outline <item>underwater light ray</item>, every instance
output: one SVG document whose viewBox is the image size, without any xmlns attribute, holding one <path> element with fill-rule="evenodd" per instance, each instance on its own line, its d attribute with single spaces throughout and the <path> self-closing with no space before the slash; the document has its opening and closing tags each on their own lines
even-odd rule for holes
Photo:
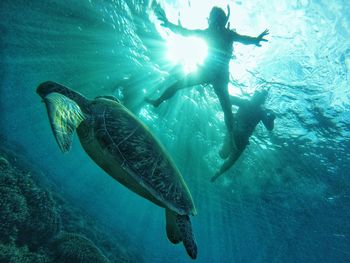
<svg viewBox="0 0 350 263">
<path fill-rule="evenodd" d="M 69 74 L 63 74 L 66 82 L 73 83 L 83 92 L 86 88 L 87 94 L 95 93 L 91 88 L 94 82 L 100 91 L 105 90 L 100 83 L 106 80 L 114 81 L 117 77 L 120 70 L 118 64 L 118 60 L 121 54 L 124 56 L 129 53 L 128 48 L 121 45 L 122 34 L 115 29 L 109 21 L 96 20 L 96 18 L 101 17 L 101 11 L 91 6 L 85 7 L 88 12 L 82 17 L 60 15 L 54 16 L 44 13 L 35 9 L 30 11 L 32 16 L 39 16 L 44 20 L 53 20 L 49 27 L 37 20 L 30 20 L 24 24 L 22 20 L 13 20 L 12 26 L 21 36 L 21 41 L 16 38 L 10 38 L 6 40 L 12 45 L 17 46 L 22 49 L 25 45 L 32 47 L 32 53 L 27 54 L 23 49 L 23 56 L 19 56 L 11 62 L 25 66 L 30 64 L 40 66 L 54 60 L 58 64 L 62 64 L 61 68 L 66 68 L 70 66 Z M 81 10 L 83 6 L 73 6 L 66 12 L 74 14 L 80 14 L 74 9 Z M 58 2 L 57 7 L 57 12 L 62 12 L 59 10 L 65 10 L 65 6 Z M 40 40 L 32 37 L 40 33 Z M 128 66 L 124 65 L 123 69 L 128 71 Z M 59 80 L 62 77 L 56 76 Z M 35 52 L 36 56 L 31 56 Z M 89 72 L 92 74 L 85 74 Z"/>
</svg>

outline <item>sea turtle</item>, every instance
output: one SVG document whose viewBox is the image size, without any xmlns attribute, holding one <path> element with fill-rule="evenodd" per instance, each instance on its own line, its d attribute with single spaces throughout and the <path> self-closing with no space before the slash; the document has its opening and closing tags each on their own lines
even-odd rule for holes
<svg viewBox="0 0 350 263">
<path fill-rule="evenodd" d="M 58 83 L 48 81 L 38 85 L 37 92 L 45 103 L 53 133 L 60 148 L 63 152 L 67 152 L 71 149 L 72 138 L 75 130 L 84 149 L 94 162 L 116 180 L 134 192 L 166 210 L 166 231 L 168 239 L 175 244 L 182 241 L 189 256 L 195 260 L 197 253 L 197 247 L 190 220 L 189 215 L 196 215 L 196 210 L 190 192 L 179 171 L 164 148 L 143 123 L 139 120 L 115 98 L 111 96 L 100 96 L 90 101 L 82 95 Z"/>
</svg>

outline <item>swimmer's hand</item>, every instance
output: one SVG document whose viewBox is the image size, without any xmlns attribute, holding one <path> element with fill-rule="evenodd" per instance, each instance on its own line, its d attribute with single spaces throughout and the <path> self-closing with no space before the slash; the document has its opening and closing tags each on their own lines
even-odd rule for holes
<svg viewBox="0 0 350 263">
<path fill-rule="evenodd" d="M 267 42 L 268 40 L 263 37 L 267 36 L 269 34 L 269 30 L 267 29 L 265 29 L 256 39 L 256 43 L 255 45 L 260 47 L 261 46 L 260 42 L 263 41 L 263 42 Z"/>
<path fill-rule="evenodd" d="M 160 19 L 161 23 L 162 21 L 161 26 L 166 27 L 168 27 L 169 23 L 169 22 L 166 16 L 164 9 L 158 4 L 157 4 L 154 9 L 155 14 L 159 21 Z"/>
</svg>

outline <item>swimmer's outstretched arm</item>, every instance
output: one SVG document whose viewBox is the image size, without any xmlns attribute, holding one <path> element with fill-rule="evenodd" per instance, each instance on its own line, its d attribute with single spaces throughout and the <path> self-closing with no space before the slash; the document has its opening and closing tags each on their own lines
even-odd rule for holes
<svg viewBox="0 0 350 263">
<path fill-rule="evenodd" d="M 267 42 L 268 40 L 263 37 L 267 36 L 269 33 L 270 32 L 266 29 L 257 37 L 253 37 L 249 36 L 241 35 L 235 32 L 234 33 L 233 40 L 237 42 L 239 42 L 243 44 L 248 45 L 253 44 L 257 46 L 261 46 L 260 42 L 263 41 L 263 42 Z"/>
<path fill-rule="evenodd" d="M 202 34 L 203 30 L 193 30 L 187 29 L 181 26 L 182 25 L 177 25 L 172 23 L 168 20 L 164 11 L 160 6 L 157 6 L 155 9 L 155 13 L 159 21 L 160 20 L 162 22 L 161 26 L 168 28 L 175 33 L 177 33 L 186 36 L 191 36 L 191 35 L 195 36 L 199 36 Z"/>
<path fill-rule="evenodd" d="M 180 35 L 187 36 L 198 36 L 202 35 L 203 30 L 193 30 L 187 29 L 179 25 L 176 25 L 168 21 L 167 23 L 164 23 L 161 25 L 168 28 L 175 33 L 182 34 Z"/>
</svg>

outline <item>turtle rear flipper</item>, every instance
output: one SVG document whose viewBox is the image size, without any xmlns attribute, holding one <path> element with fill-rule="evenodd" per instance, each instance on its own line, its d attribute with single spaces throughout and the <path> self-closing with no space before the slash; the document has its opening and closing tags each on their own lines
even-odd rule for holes
<svg viewBox="0 0 350 263">
<path fill-rule="evenodd" d="M 188 215 L 181 215 L 177 214 L 176 217 L 176 223 L 179 231 L 181 235 L 184 246 L 188 254 L 192 259 L 196 259 L 197 255 L 197 246 L 195 238 L 193 233 L 191 224 L 190 219 Z"/>
<path fill-rule="evenodd" d="M 176 219 L 177 214 L 174 212 L 168 209 L 166 209 L 166 230 L 167 236 L 170 242 L 174 243 L 172 244 L 177 244 L 182 241 L 182 239 L 181 235 L 177 226 Z"/>
<path fill-rule="evenodd" d="M 48 94 L 44 99 L 48 114 L 52 130 L 54 134 L 56 140 L 62 152 L 68 152 L 71 147 L 74 131 L 85 118 L 79 106 L 72 100 L 61 94 L 53 92 Z"/>
</svg>

